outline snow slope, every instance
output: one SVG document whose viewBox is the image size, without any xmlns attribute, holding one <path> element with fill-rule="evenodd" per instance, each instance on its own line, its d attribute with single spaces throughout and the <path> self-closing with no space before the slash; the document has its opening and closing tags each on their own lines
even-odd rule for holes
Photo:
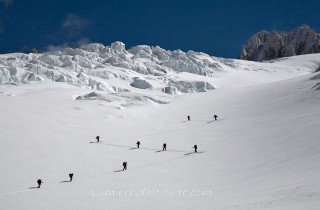
<svg viewBox="0 0 320 210">
<path fill-rule="evenodd" d="M 135 88 L 125 81 L 109 79 L 114 87 L 121 89 L 121 97 L 111 91 L 108 95 L 103 90 L 93 91 L 87 88 L 80 88 L 73 83 L 53 82 L 42 77 L 38 82 L 32 81 L 15 83 L 20 85 L 5 84 L 0 86 L 0 159 L 0 197 L 1 209 L 125 209 L 211 209 L 224 210 L 228 209 L 318 210 L 320 205 L 319 161 L 320 155 L 319 131 L 320 119 L 319 101 L 320 97 L 320 74 L 308 74 L 318 68 L 319 54 L 287 58 L 267 63 L 258 63 L 217 58 L 226 67 L 208 77 L 191 72 L 177 73 L 173 72 L 171 76 L 186 81 L 201 81 L 208 82 L 217 88 L 213 91 L 181 95 L 167 94 L 156 88 L 146 89 Z M 116 75 L 127 75 L 131 78 L 138 76 L 142 78 L 141 73 L 132 72 L 126 68 L 103 67 Z M 139 87 L 159 87 L 152 83 L 154 76 L 147 75 L 144 83 L 137 78 L 136 82 Z M 39 177 L 44 181 L 43 186 L 39 189 L 34 188 Z M 190 153 L 194 144 L 198 145 L 198 154 L 185 155 Z M 128 170 L 122 172 L 122 161 L 128 161 Z M 73 182 L 67 182 L 69 172 L 75 173 Z M 158 152 L 166 141 L 168 151 Z M 96 134 L 101 137 L 101 144 L 94 143 Z M 141 142 L 141 149 L 133 149 L 137 140 Z M 213 121 L 213 113 L 218 115 L 218 121 Z M 65 73 L 65 69 L 57 67 L 57 71 Z M 191 121 L 186 120 L 187 115 L 191 115 Z M 115 51 L 121 52 L 122 48 L 117 47 Z M 89 78 L 93 78 L 93 74 L 87 73 Z M 167 74 L 161 79 L 170 78 Z M 136 54 L 132 48 L 130 54 Z M 2 55 L 6 57 L 14 55 Z"/>
</svg>

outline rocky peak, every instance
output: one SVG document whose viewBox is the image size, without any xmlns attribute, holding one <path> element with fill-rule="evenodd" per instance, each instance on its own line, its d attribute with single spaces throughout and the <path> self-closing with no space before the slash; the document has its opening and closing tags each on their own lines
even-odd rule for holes
<svg viewBox="0 0 320 210">
<path fill-rule="evenodd" d="M 317 33 L 307 25 L 302 25 L 291 32 L 275 32 L 261 31 L 256 34 L 252 36 L 246 45 L 244 45 L 238 58 L 245 60 L 260 61 L 269 60 L 279 58 L 305 54 L 318 53 L 320 52 L 320 34 Z"/>
</svg>

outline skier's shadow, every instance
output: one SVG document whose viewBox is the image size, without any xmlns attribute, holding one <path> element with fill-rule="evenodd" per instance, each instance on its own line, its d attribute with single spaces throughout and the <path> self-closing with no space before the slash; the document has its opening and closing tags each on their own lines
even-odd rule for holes
<svg viewBox="0 0 320 210">
<path fill-rule="evenodd" d="M 30 187 L 27 189 L 37 189 L 39 187 Z"/>
<path fill-rule="evenodd" d="M 185 155 L 198 154 L 204 153 L 204 151 L 200 151 L 202 152 L 190 152 L 183 155 Z"/>
<path fill-rule="evenodd" d="M 205 123 L 211 123 L 221 121 L 225 120 L 223 119 L 217 119 L 219 120 L 214 120 L 208 121 Z"/>
<path fill-rule="evenodd" d="M 64 181 L 59 182 L 62 183 L 71 182 L 68 180 L 66 180 Z"/>
<path fill-rule="evenodd" d="M 122 172 L 124 170 L 120 169 L 122 170 L 116 170 L 112 172 Z"/>
<path fill-rule="evenodd" d="M 129 148 L 129 150 L 134 150 L 139 148 Z"/>
</svg>

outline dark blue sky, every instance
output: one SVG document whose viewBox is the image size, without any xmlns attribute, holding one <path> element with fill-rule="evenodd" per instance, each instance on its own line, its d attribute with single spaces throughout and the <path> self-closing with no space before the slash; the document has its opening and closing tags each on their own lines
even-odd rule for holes
<svg viewBox="0 0 320 210">
<path fill-rule="evenodd" d="M 213 0 L 132 0 L 51 0 L 47 1 L 33 0 L 0 0 L 0 53 L 21 52 L 27 52 L 32 48 L 36 48 L 39 52 L 68 46 L 75 47 L 85 43 L 98 42 L 108 46 L 115 41 L 121 41 L 125 43 L 127 49 L 138 44 L 144 44 L 154 46 L 158 45 L 163 48 L 169 50 L 180 49 L 184 51 L 191 50 L 204 52 L 214 56 L 235 58 L 239 53 L 242 45 L 246 43 L 251 35 L 261 30 L 275 31 L 290 31 L 305 23 L 320 33 L 320 0 L 268 0 L 258 1 L 240 0 L 236 1 L 228 0 L 217 1 Z"/>
</svg>

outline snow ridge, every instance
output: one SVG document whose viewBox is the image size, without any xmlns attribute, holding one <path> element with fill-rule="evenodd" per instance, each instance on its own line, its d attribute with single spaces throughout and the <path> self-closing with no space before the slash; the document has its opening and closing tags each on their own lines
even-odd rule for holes
<svg viewBox="0 0 320 210">
<path fill-rule="evenodd" d="M 108 46 L 98 43 L 88 44 L 76 49 L 67 48 L 62 51 L 48 52 L 41 54 L 27 54 L 19 53 L 0 55 L 0 84 L 11 84 L 20 85 L 43 81 L 50 81 L 64 83 L 87 89 L 91 91 L 104 92 L 97 95 L 114 94 L 123 95 L 123 93 L 131 92 L 144 98 L 154 98 L 153 102 L 167 103 L 170 99 L 172 95 L 177 95 L 188 93 L 205 92 L 216 88 L 214 80 L 222 73 L 233 70 L 273 72 L 269 69 L 276 69 L 280 71 L 300 72 L 303 71 L 311 72 L 318 68 L 319 64 L 311 59 L 309 63 L 292 67 L 291 62 L 287 63 L 283 60 L 267 63 L 255 63 L 237 60 L 213 57 L 201 52 L 188 51 L 187 53 L 180 50 L 176 50 L 172 51 L 163 49 L 158 46 L 154 47 L 143 45 L 138 45 L 126 51 L 124 43 L 117 41 Z M 91 99 L 96 100 L 97 96 L 90 97 L 90 93 L 79 98 L 87 100 Z M 157 92 L 158 98 L 150 97 L 150 92 Z M 318 54 L 313 57 L 319 57 Z M 307 65 L 306 69 L 303 65 Z M 97 97 L 100 99 L 105 97 Z M 301 59 L 307 60 L 308 58 Z"/>
<path fill-rule="evenodd" d="M 163 76 L 171 73 L 186 72 L 206 76 L 212 76 L 214 72 L 222 69 L 220 62 L 205 54 L 192 52 L 185 53 L 179 50 L 173 51 L 167 51 L 157 46 L 153 47 L 142 45 L 134 47 L 127 51 L 123 42 L 114 42 L 109 46 L 105 46 L 101 44 L 89 44 L 76 49 L 68 48 L 62 51 L 50 52 L 42 54 L 23 54 L 19 53 L 0 56 L 0 84 L 11 83 L 26 83 L 38 80 L 50 80 L 60 82 L 67 82 L 71 84 L 79 86 L 83 81 L 79 83 L 79 78 L 81 74 L 95 76 L 96 70 L 114 67 L 129 70 L 142 75 Z M 204 63 L 202 60 L 197 60 L 197 55 L 208 56 Z M 85 85 L 89 86 L 96 83 L 93 81 Z M 104 73 L 107 75 L 98 75 L 108 77 L 107 72 Z"/>
</svg>

